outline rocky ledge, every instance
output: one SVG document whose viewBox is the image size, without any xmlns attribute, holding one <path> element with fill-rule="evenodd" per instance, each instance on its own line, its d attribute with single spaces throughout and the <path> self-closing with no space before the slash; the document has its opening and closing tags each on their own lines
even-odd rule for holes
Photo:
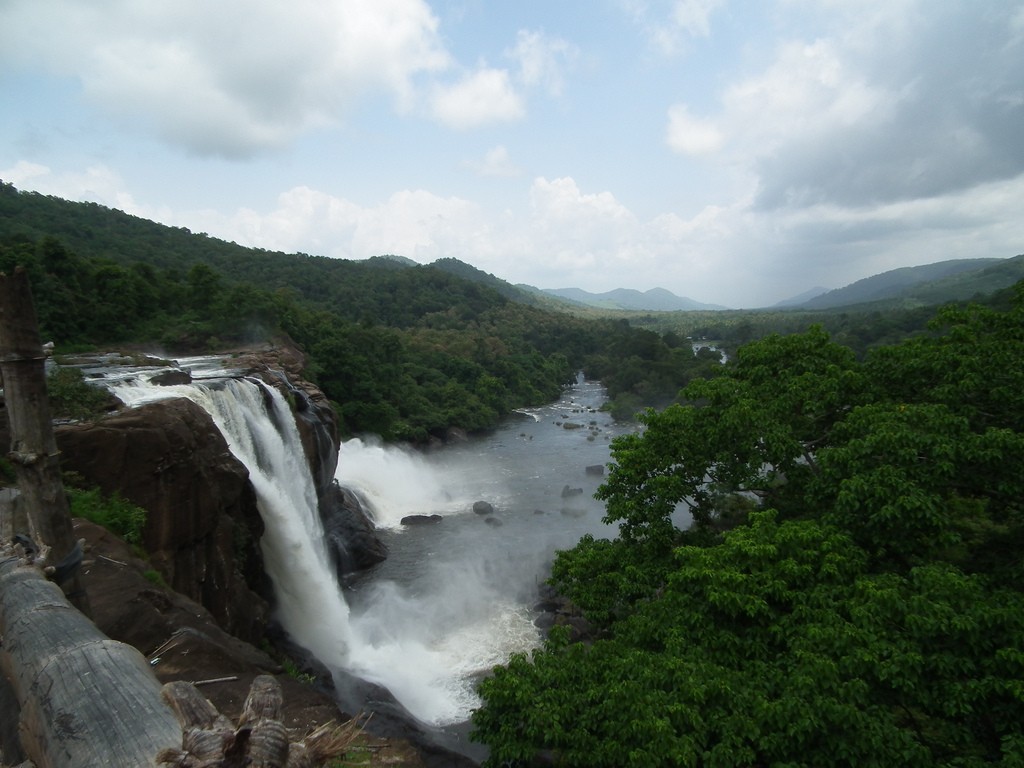
<svg viewBox="0 0 1024 768">
<path fill-rule="evenodd" d="M 296 741 L 323 724 L 346 722 L 350 716 L 340 711 L 331 693 L 316 683 L 313 671 L 287 664 L 288 672 L 276 657 L 223 631 L 209 610 L 160 583 L 150 563 L 137 557 L 130 546 L 100 526 L 76 518 L 75 533 L 86 542 L 82 573 L 94 623 L 108 637 L 134 646 L 148 659 L 160 683 L 183 680 L 195 683 L 201 692 L 220 712 L 235 722 L 240 715 L 254 677 L 263 674 L 273 675 L 282 685 L 284 704 L 282 721 Z M 362 765 L 407 768 L 429 768 L 436 763 L 425 758 L 408 742 L 377 737 L 368 730 L 358 742 L 354 752 Z"/>
</svg>

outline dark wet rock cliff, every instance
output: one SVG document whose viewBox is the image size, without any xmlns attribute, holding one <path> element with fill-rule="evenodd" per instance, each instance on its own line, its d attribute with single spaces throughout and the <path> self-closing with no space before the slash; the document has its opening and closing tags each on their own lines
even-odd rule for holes
<svg viewBox="0 0 1024 768">
<path fill-rule="evenodd" d="M 78 473 L 87 485 L 100 487 L 105 494 L 117 493 L 148 512 L 141 544 L 153 566 L 174 590 L 204 605 L 226 631 L 249 641 L 261 637 L 268 613 L 258 543 L 263 527 L 246 468 L 232 456 L 221 434 L 207 414 L 190 400 L 174 399 L 120 411 L 95 422 L 60 426 L 55 430 L 64 470 Z"/>
</svg>

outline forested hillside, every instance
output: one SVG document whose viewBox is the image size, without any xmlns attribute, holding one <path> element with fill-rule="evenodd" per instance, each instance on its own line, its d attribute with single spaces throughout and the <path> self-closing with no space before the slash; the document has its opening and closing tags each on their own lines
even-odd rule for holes
<svg viewBox="0 0 1024 768">
<path fill-rule="evenodd" d="M 1004 288 L 1024 277 L 1024 255 L 1009 259 L 967 259 L 943 261 L 931 264 L 892 270 L 860 280 L 845 287 L 821 294 L 801 304 L 802 309 L 823 309 L 852 306 L 858 304 L 888 302 L 889 306 L 926 303 L 934 304 L 966 298 Z"/>
<path fill-rule="evenodd" d="M 287 335 L 309 355 L 309 375 L 336 404 L 346 434 L 373 432 L 390 439 L 421 441 L 444 435 L 449 427 L 483 430 L 513 408 L 549 401 L 581 370 L 606 381 L 625 415 L 645 404 L 671 402 L 681 383 L 715 365 L 708 355 L 695 356 L 690 346 L 619 321 L 581 319 L 514 302 L 470 267 L 451 260 L 438 266 L 413 266 L 397 258 L 376 258 L 361 262 L 251 249 L 140 219 L 111 209 L 20 191 L 5 183 L 0 188 L 0 270 L 23 266 L 30 274 L 43 333 L 63 350 L 130 344 L 169 354 L 226 349 Z"/>
<path fill-rule="evenodd" d="M 622 526 L 616 540 L 585 539 L 556 559 L 553 581 L 592 622 L 588 640 L 572 643 L 558 630 L 532 657 L 518 655 L 481 685 L 485 705 L 475 714 L 476 737 L 492 747 L 488 766 L 783 766 L 1015 766 L 1024 764 L 1024 407 L 1024 283 L 1019 283 L 1008 307 L 948 307 L 939 313 L 930 334 L 873 350 L 862 361 L 818 327 L 793 335 L 768 337 L 741 347 L 719 377 L 692 383 L 682 392 L 683 402 L 643 418 L 647 429 L 613 442 L 614 465 L 598 495 L 607 502 L 607 522 Z M 690 507 L 695 527 L 676 527 L 678 506 Z"/>
</svg>

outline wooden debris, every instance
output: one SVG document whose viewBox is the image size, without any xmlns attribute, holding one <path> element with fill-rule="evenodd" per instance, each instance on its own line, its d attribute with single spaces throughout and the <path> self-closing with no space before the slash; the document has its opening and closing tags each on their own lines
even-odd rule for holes
<svg viewBox="0 0 1024 768">
<path fill-rule="evenodd" d="M 283 698 L 279 682 L 269 674 L 254 678 L 236 729 L 190 682 L 181 681 L 165 684 L 161 695 L 179 719 L 184 734 L 181 749 L 166 749 L 158 755 L 157 764 L 174 768 L 230 768 L 245 766 L 253 768 L 315 768 L 328 760 L 345 754 L 362 731 L 363 725 L 354 719 L 343 725 L 332 723 L 321 726 L 296 743 L 292 742 L 287 729 L 281 721 Z"/>
<path fill-rule="evenodd" d="M 226 676 L 196 681 L 193 681 L 193 685 L 197 686 L 236 681 L 237 681 L 239 676 L 233 675 L 231 676 Z"/>
</svg>

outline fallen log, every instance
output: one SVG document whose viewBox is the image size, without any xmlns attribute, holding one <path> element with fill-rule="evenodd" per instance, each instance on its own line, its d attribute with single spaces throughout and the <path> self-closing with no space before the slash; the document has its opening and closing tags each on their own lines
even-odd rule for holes
<svg viewBox="0 0 1024 768">
<path fill-rule="evenodd" d="M 142 654 L 130 646 L 111 640 L 101 633 L 89 619 L 71 605 L 58 587 L 46 579 L 39 568 L 9 551 L 0 557 L 0 632 L 4 641 L 0 650 L 0 667 L 9 681 L 20 708 L 19 737 L 24 754 L 39 768 L 92 768 L 99 765 L 152 766 L 161 750 L 182 744 L 182 730 L 173 712 L 160 698 L 160 685 Z"/>
</svg>

